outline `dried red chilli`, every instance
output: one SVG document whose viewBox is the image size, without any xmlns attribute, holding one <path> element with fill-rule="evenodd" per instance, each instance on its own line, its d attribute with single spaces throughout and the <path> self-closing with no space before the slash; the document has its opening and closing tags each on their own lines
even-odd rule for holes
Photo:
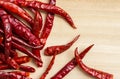
<svg viewBox="0 0 120 79">
<path fill-rule="evenodd" d="M 40 37 L 40 41 L 43 46 L 44 47 L 46 43 L 46 41 L 52 29 L 53 25 L 54 18 L 54 14 L 52 13 L 48 13 L 46 17 L 45 23 L 42 31 Z M 50 0 L 49 4 L 51 5 L 55 5 L 56 4 L 56 0 Z"/>
<path fill-rule="evenodd" d="M 38 60 L 39 62 L 40 60 L 40 59 L 34 55 L 34 54 L 23 47 L 18 44 L 14 42 L 12 42 L 12 47 L 19 50 L 20 51 L 26 54 L 34 59 Z M 1 46 L 4 47 L 3 43 Z"/>
<path fill-rule="evenodd" d="M 5 40 L 5 50 L 4 48 L 5 52 L 6 58 L 8 58 L 10 54 L 11 45 L 12 37 L 12 29 L 9 21 L 8 16 L 7 14 L 3 15 L 0 15 L 2 17 L 0 17 L 2 20 L 4 28 Z"/>
<path fill-rule="evenodd" d="M 31 24 L 33 24 L 33 20 L 31 16 L 24 10 L 15 4 L 10 2 L 4 1 L 0 1 L 0 6 L 7 10 L 8 11 L 9 11 L 18 15 L 23 18 L 28 22 Z"/>
<path fill-rule="evenodd" d="M 30 73 L 29 72 L 21 71 L 11 71 L 13 72 L 9 72 L 7 73 L 12 73 L 20 75 L 27 77 L 29 77 Z"/>
<path fill-rule="evenodd" d="M 28 72 L 35 72 L 35 69 L 33 67 L 29 66 L 19 65 L 19 70 L 20 70 Z M 6 65 L 2 64 L 4 65 L 0 65 L 0 70 L 13 69 L 13 68 L 8 65 L 4 64 Z"/>
<path fill-rule="evenodd" d="M 19 64 L 21 64 L 26 63 L 30 61 L 30 57 L 26 56 L 22 56 L 20 57 L 14 58 L 15 61 Z"/>
<path fill-rule="evenodd" d="M 34 23 L 32 30 L 33 33 L 38 39 L 39 37 L 42 26 L 42 17 L 39 11 L 38 10 L 35 12 Z M 38 67 L 42 67 L 43 63 L 42 58 L 41 60 L 40 49 L 32 49 L 32 53 L 35 53 L 33 54 L 40 58 L 41 61 L 39 61 L 35 60 L 35 64 L 36 63 Z"/>
<path fill-rule="evenodd" d="M 55 52 L 48 66 L 45 71 L 39 79 L 45 79 L 45 78 L 51 69 L 54 63 L 56 55 L 56 54 Z"/>
<path fill-rule="evenodd" d="M 0 43 L 1 45 L 3 41 L 3 37 L 1 35 L 0 39 Z"/>
<path fill-rule="evenodd" d="M 12 42 L 12 44 L 13 48 L 17 49 L 22 52 L 26 54 L 34 59 L 35 59 L 39 61 L 41 61 L 39 60 L 41 59 L 36 56 L 31 52 L 26 49 L 18 44 L 14 42 Z"/>
<path fill-rule="evenodd" d="M 16 42 L 21 45 L 31 48 L 38 49 L 42 47 L 43 46 L 33 46 L 29 44 L 28 44 L 22 40 L 14 36 L 12 36 L 12 40 L 15 42 Z"/>
<path fill-rule="evenodd" d="M 28 30 L 19 23 L 19 22 L 15 17 L 9 16 L 9 19 L 12 26 L 14 32 L 22 38 L 28 41 L 29 44 L 36 46 L 40 45 L 40 43 L 39 39 L 34 36 L 31 32 L 31 31 Z"/>
<path fill-rule="evenodd" d="M 9 65 L 11 67 L 15 69 L 19 69 L 19 65 L 17 64 L 15 60 L 10 57 L 7 58 L 7 60 L 5 56 L 1 51 L 0 54 L 0 60 L 5 63 Z"/>
<path fill-rule="evenodd" d="M 79 67 L 83 69 L 83 71 L 84 71 L 88 74 L 98 79 L 113 79 L 113 75 L 106 72 L 105 72 L 91 68 L 85 65 L 82 61 L 81 57 L 79 56 L 77 48 L 76 47 L 75 54 L 76 62 L 78 63 Z"/>
<path fill-rule="evenodd" d="M 28 72 L 35 72 L 35 69 L 34 68 L 30 66 L 20 65 L 20 69 L 25 71 Z"/>
<path fill-rule="evenodd" d="M 69 72 L 77 66 L 77 63 L 74 57 L 71 61 L 70 61 L 61 69 L 53 76 L 49 79 L 61 79 L 65 77 Z M 81 59 L 84 58 L 85 54 L 89 52 L 88 51 L 94 46 L 92 45 L 90 45 L 90 46 L 83 50 L 79 55 L 81 58 Z"/>
<path fill-rule="evenodd" d="M 73 40 L 68 43 L 64 45 L 51 46 L 46 48 L 44 52 L 44 54 L 49 56 L 54 55 L 55 51 L 57 55 L 58 54 L 59 54 L 67 50 L 68 49 L 77 41 L 80 36 L 81 35 L 77 35 Z"/>
<path fill-rule="evenodd" d="M 30 79 L 32 78 L 27 77 L 14 73 L 7 72 L 1 71 L 0 71 L 0 79 Z"/>
<path fill-rule="evenodd" d="M 13 58 L 16 62 L 18 64 L 22 64 L 26 63 L 30 61 L 30 58 L 27 56 L 23 56 L 19 57 Z M 3 64 L 5 64 L 3 61 L 0 61 L 0 65 Z M 2 60 L 4 59 L 5 61 L 5 57 L 1 57 L 4 58 Z M 0 55 L 1 55 L 1 54 L 0 53 Z M 3 54 L 2 53 L 2 55 L 3 55 Z"/>
<path fill-rule="evenodd" d="M 44 10 L 48 12 L 61 15 L 72 27 L 72 28 L 76 28 L 73 21 L 72 20 L 72 19 L 69 14 L 59 7 L 52 5 L 48 5 L 50 4 L 43 3 L 39 1 L 18 1 L 20 0 L 16 1 L 18 5 L 25 7 L 30 7 L 36 9 Z"/>
<path fill-rule="evenodd" d="M 18 52 L 16 52 L 16 49 L 11 49 L 10 52 L 11 53 L 10 57 L 14 58 L 18 58 Z"/>
<path fill-rule="evenodd" d="M 12 35 L 12 39 L 15 43 L 16 42 L 21 45 L 31 48 L 37 49 L 43 47 L 41 46 L 33 46 L 25 42 L 21 39 Z M 0 33 L 4 34 L 3 30 L 0 28 Z M 1 38 L 0 43 L 2 41 L 3 37 L 1 35 Z"/>
<path fill-rule="evenodd" d="M 39 39 L 34 36 L 26 26 L 25 28 L 25 25 L 19 21 L 19 20 L 12 16 L 8 16 L 11 26 L 12 26 L 12 30 L 18 35 L 22 38 L 28 40 L 28 42 L 32 45 L 36 46 L 40 45 L 40 43 Z M 1 15 L 5 13 L 6 12 L 2 9 L 0 9 L 0 11 Z"/>
</svg>

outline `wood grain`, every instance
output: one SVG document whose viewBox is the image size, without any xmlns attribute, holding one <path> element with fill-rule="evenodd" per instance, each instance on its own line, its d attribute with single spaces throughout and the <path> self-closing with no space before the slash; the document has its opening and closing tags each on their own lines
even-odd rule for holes
<svg viewBox="0 0 120 79">
<path fill-rule="evenodd" d="M 74 21 L 77 28 L 76 30 L 71 28 L 68 23 L 59 16 L 57 15 L 55 16 L 55 20 L 53 29 L 47 42 L 47 44 L 45 47 L 53 45 L 57 45 L 64 44 L 73 39 L 76 35 L 80 34 L 81 36 L 79 40 L 67 51 L 62 54 L 58 55 L 55 61 L 55 63 L 52 69 L 48 75 L 46 79 L 50 79 L 51 75 L 52 76 L 60 69 L 70 60 L 74 57 L 74 49 L 77 47 L 79 47 L 79 51 L 81 51 L 91 44 L 95 44 L 95 45 L 92 49 L 86 56 L 84 59 L 84 63 L 91 67 L 108 72 L 114 74 L 114 79 L 119 79 L 120 77 L 120 32 L 120 0 L 58 0 L 56 5 L 62 8 L 70 14 Z M 77 67 L 71 71 L 64 79 L 93 79 L 95 78 L 91 77 L 85 73 L 78 67 Z M 41 74 L 43 73 L 49 62 L 50 58 L 51 57 L 42 56 L 44 63 L 44 64 L 43 68 L 36 68 L 37 71 L 30 76 L 34 79 L 38 79 Z M 49 2 L 46 0 L 42 0 L 40 1 Z M 32 63 L 29 64 L 33 65 Z M 42 53 L 43 55 L 43 50 Z"/>
</svg>

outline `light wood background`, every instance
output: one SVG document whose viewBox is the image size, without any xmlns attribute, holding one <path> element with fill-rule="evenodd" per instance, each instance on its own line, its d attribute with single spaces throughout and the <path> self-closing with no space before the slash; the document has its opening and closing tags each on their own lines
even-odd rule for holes
<svg viewBox="0 0 120 79">
<path fill-rule="evenodd" d="M 95 44 L 94 46 L 85 57 L 83 60 L 86 65 L 93 68 L 107 72 L 108 72 L 114 75 L 114 79 L 119 79 L 120 77 L 120 0 L 57 0 L 57 4 L 56 5 L 62 8 L 70 14 L 74 21 L 76 26 L 77 26 L 77 29 L 72 29 L 68 23 L 59 16 L 57 14 L 55 17 L 54 25 L 52 31 L 45 47 L 45 48 L 48 46 L 65 44 L 71 40 L 77 35 L 80 34 L 81 36 L 77 42 L 68 50 L 62 54 L 58 55 L 56 58 L 55 63 L 52 69 L 48 75 L 47 75 L 46 79 L 50 79 L 51 75 L 52 76 L 59 70 L 69 61 L 74 57 L 74 49 L 77 47 L 79 47 L 79 51 L 81 51 L 91 44 Z M 64 79 L 95 79 L 85 73 L 78 67 L 78 66 L 70 72 Z M 42 53 L 42 57 L 44 64 L 45 65 L 41 68 L 37 68 L 33 63 L 30 63 L 28 64 L 36 67 L 36 72 L 31 74 L 31 77 L 34 79 L 39 79 L 40 75 L 42 74 L 49 63 L 51 57 L 44 56 L 43 51 L 45 50 L 42 50 L 41 53 Z M 49 2 L 49 0 L 40 0 L 44 2 Z M 45 17 L 46 12 L 45 14 L 43 11 L 43 17 Z"/>
</svg>

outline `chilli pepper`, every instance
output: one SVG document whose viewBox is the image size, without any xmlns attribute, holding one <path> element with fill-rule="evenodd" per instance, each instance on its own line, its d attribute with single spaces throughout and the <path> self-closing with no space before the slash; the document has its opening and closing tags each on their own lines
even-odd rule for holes
<svg viewBox="0 0 120 79">
<path fill-rule="evenodd" d="M 10 57 L 14 58 L 18 58 L 18 51 L 17 53 L 15 49 L 11 49 L 10 52 L 11 53 Z"/>
<path fill-rule="evenodd" d="M 17 19 L 11 16 L 9 16 L 9 19 L 12 26 L 13 31 L 22 38 L 28 41 L 29 44 L 36 46 L 40 45 L 40 43 L 39 39 L 32 34 L 31 31 L 27 30 L 26 28 L 21 25 Z"/>
<path fill-rule="evenodd" d="M 14 73 L 7 72 L 1 71 L 0 71 L 0 79 L 32 79 L 32 78 L 27 77 Z"/>
<path fill-rule="evenodd" d="M 35 13 L 34 24 L 32 30 L 33 34 L 38 38 L 39 38 L 39 36 L 42 26 L 42 17 L 39 11 L 37 10 Z M 39 61 L 35 60 L 35 64 L 36 63 L 38 67 L 42 67 L 43 62 L 41 58 L 40 51 L 40 49 L 32 49 L 32 53 L 35 53 L 33 54 L 40 58 L 41 61 Z"/>
<path fill-rule="evenodd" d="M 1 52 L 0 53 L 0 60 L 4 62 L 5 63 L 6 63 L 11 67 L 15 69 L 19 69 L 19 65 L 17 64 L 15 60 L 10 57 L 9 56 L 6 60 L 6 56 Z"/>
<path fill-rule="evenodd" d="M 49 79 L 61 79 L 66 76 L 69 72 L 77 66 L 77 63 L 74 57 L 71 61 L 70 61 L 61 69 L 52 77 Z M 90 45 L 90 46 L 83 50 L 79 55 L 81 58 L 81 59 L 84 58 L 84 57 L 93 46 L 94 45 Z"/>
<path fill-rule="evenodd" d="M 12 42 L 13 48 L 15 48 L 21 51 L 31 57 L 39 61 L 41 60 L 31 52 L 26 49 L 18 44 L 14 42 Z"/>
<path fill-rule="evenodd" d="M 7 10 L 8 11 L 9 11 L 20 16 L 21 17 L 31 24 L 33 24 L 33 20 L 31 16 L 24 10 L 17 5 L 13 3 L 5 1 L 0 1 L 0 6 Z"/>
<path fill-rule="evenodd" d="M 30 58 L 27 56 L 23 56 L 19 57 L 13 58 L 16 62 L 18 64 L 22 64 L 26 63 L 30 61 Z M 0 61 L 0 65 L 3 64 L 5 63 L 2 61 Z M 4 58 L 2 60 L 5 58 L 1 57 Z"/>
<path fill-rule="evenodd" d="M 26 56 L 22 56 L 20 57 L 14 58 L 15 61 L 19 64 L 21 64 L 26 63 L 30 61 L 30 57 Z"/>
<path fill-rule="evenodd" d="M 12 39 L 15 43 L 16 42 L 21 45 L 31 48 L 37 49 L 43 47 L 41 46 L 33 46 L 25 42 L 17 37 L 12 35 Z M 0 33 L 4 34 L 3 30 L 0 28 Z M 3 37 L 1 35 L 0 44 L 2 41 Z"/>
<path fill-rule="evenodd" d="M 76 47 L 75 54 L 76 62 L 78 63 L 79 67 L 83 69 L 85 72 L 94 77 L 98 79 L 113 79 L 113 75 L 102 71 L 91 68 L 87 66 L 83 63 L 81 58 L 78 53 L 77 49 Z"/>
<path fill-rule="evenodd" d="M 11 24 L 12 28 L 13 31 L 22 38 L 23 38 L 27 40 L 28 40 L 28 42 L 32 45 L 36 46 L 40 45 L 40 43 L 39 39 L 34 36 L 30 31 L 24 24 L 14 17 L 12 16 L 8 16 L 10 24 Z M 2 15 L 6 13 L 4 10 L 0 8 L 0 15 Z"/>
<path fill-rule="evenodd" d="M 55 60 L 56 54 L 55 52 L 54 54 L 51 61 L 50 62 L 48 66 L 45 71 L 39 79 L 45 79 L 45 78 L 49 72 L 53 65 Z"/>
<path fill-rule="evenodd" d="M 20 65 L 20 69 L 27 72 L 35 72 L 35 69 L 33 67 L 29 66 Z"/>
<path fill-rule="evenodd" d="M 19 69 L 23 71 L 30 72 L 35 72 L 35 69 L 33 67 L 29 66 L 19 65 Z M 11 66 L 4 64 L 6 65 L 2 64 L 4 65 L 0 65 L 0 70 L 12 69 L 14 68 L 9 67 Z"/>
<path fill-rule="evenodd" d="M 12 73 L 20 75 L 27 77 L 31 74 L 29 72 L 19 71 L 11 71 L 13 72 L 9 72 L 7 73 Z"/>
<path fill-rule="evenodd" d="M 43 46 L 44 47 L 46 43 L 46 41 L 52 29 L 53 25 L 54 18 L 54 14 L 52 13 L 48 13 L 46 17 L 45 23 L 42 31 L 40 37 L 40 41 Z M 50 0 L 49 4 L 51 5 L 55 5 L 56 4 L 56 0 Z"/>
<path fill-rule="evenodd" d="M 44 10 L 48 12 L 58 14 L 62 16 L 72 27 L 72 28 L 76 28 L 72 19 L 69 14 L 59 7 L 52 5 L 40 2 L 41 1 L 18 1 L 20 0 L 16 1 L 18 5 L 25 7 L 31 7 L 31 8 Z"/>
<path fill-rule="evenodd" d="M 7 58 L 9 57 L 11 48 L 12 34 L 12 29 L 9 21 L 8 16 L 7 14 L 1 16 L 0 14 L 3 24 L 4 28 L 5 40 L 5 48 L 4 51 L 5 49 L 5 54 Z"/>
<path fill-rule="evenodd" d="M 2 60 L 1 62 L 0 60 L 0 65 L 3 64 Z"/>
<path fill-rule="evenodd" d="M 1 36 L 0 36 L 0 43 L 1 45 L 3 41 L 3 37 Z"/>
<path fill-rule="evenodd" d="M 30 48 L 38 49 L 42 47 L 43 46 L 37 45 L 39 46 L 33 46 L 29 44 L 28 44 L 22 40 L 14 36 L 12 36 L 12 40 L 15 42 L 16 42 L 21 45 L 23 45 Z"/>
<path fill-rule="evenodd" d="M 59 54 L 65 51 L 71 47 L 78 39 L 80 36 L 79 34 L 78 36 L 76 36 L 73 40 L 68 43 L 64 45 L 61 45 L 48 47 L 45 49 L 44 54 L 47 55 L 51 56 L 52 55 L 56 52 L 56 54 Z"/>
</svg>

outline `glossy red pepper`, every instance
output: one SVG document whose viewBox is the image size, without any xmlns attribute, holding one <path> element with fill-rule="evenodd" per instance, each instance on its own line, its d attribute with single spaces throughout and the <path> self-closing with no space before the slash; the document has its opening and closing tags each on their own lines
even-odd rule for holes
<svg viewBox="0 0 120 79">
<path fill-rule="evenodd" d="M 52 5 L 48 5 L 50 4 L 43 3 L 39 1 L 20 1 L 18 0 L 17 3 L 19 5 L 25 7 L 31 7 L 31 8 L 44 10 L 48 12 L 58 14 L 62 16 L 73 28 L 76 28 L 72 19 L 69 14 L 59 7 Z"/>
<path fill-rule="evenodd" d="M 40 41 L 43 46 L 44 47 L 46 43 L 48 37 L 52 29 L 54 20 L 54 14 L 52 13 L 48 13 L 46 17 L 45 23 L 42 31 L 40 37 Z M 55 5 L 56 4 L 56 0 L 50 0 L 49 4 L 51 5 Z"/>
<path fill-rule="evenodd" d="M 45 78 L 49 72 L 53 65 L 55 60 L 56 54 L 57 53 L 55 53 L 52 58 L 52 59 L 49 64 L 45 71 L 39 79 L 45 79 Z"/>
<path fill-rule="evenodd" d="M 78 64 L 81 69 L 82 67 L 83 71 L 84 71 L 90 75 L 98 79 L 113 79 L 113 75 L 102 71 L 91 68 L 85 65 L 82 61 L 81 57 L 79 56 L 77 48 L 76 47 L 75 53 L 75 57 Z"/>
<path fill-rule="evenodd" d="M 0 1 L 0 6 L 7 10 L 8 11 L 12 12 L 12 13 L 16 14 L 24 19 L 31 24 L 33 24 L 34 23 L 32 18 L 26 11 L 15 4 L 7 1 Z"/>
<path fill-rule="evenodd" d="M 65 77 L 71 70 L 72 72 L 72 68 L 73 69 L 77 66 L 77 62 L 76 62 L 75 58 L 74 58 L 70 61 L 61 69 L 53 76 L 49 79 L 61 79 Z M 93 46 L 94 45 L 91 45 L 88 47 L 79 54 L 79 56 L 82 58 L 80 59 L 84 58 L 84 57 Z"/>
<path fill-rule="evenodd" d="M 64 45 L 61 45 L 48 47 L 45 49 L 44 54 L 50 56 L 54 54 L 56 51 L 56 54 L 59 54 L 65 51 L 71 47 L 78 39 L 80 36 L 79 34 L 78 36 L 76 36 L 73 40 L 68 43 Z"/>
</svg>

